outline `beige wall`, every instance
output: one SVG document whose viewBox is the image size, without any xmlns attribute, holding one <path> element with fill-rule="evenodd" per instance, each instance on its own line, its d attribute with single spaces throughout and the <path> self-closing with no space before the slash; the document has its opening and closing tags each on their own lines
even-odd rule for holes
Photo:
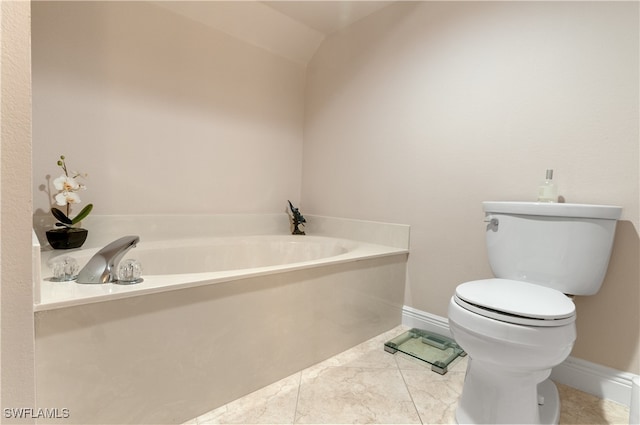
<svg viewBox="0 0 640 425">
<path fill-rule="evenodd" d="M 403 2 L 392 6 L 327 39 L 307 69 L 160 8 L 138 3 L 76 3 L 72 6 L 37 1 L 33 5 L 33 181 L 34 211 L 47 211 L 46 174 L 57 175 L 56 156 L 65 153 L 72 168 L 91 173 L 82 200 L 95 203 L 97 214 L 173 213 L 280 212 L 286 198 L 302 197 L 302 211 L 313 214 L 408 223 L 413 227 L 406 305 L 446 317 L 447 301 L 458 283 L 491 275 L 485 258 L 481 200 L 533 200 L 545 169 L 554 167 L 561 194 L 570 202 L 617 204 L 625 207 L 604 289 L 596 296 L 577 300 L 579 338 L 573 356 L 638 374 L 639 237 L 638 182 L 638 4 L 594 2 Z"/>
<path fill-rule="evenodd" d="M 639 216 L 638 3 L 576 2 L 405 2 L 391 6 L 326 39 L 308 68 L 307 79 L 302 197 L 302 209 L 315 214 L 406 223 L 411 224 L 411 249 L 406 298 L 406 305 L 446 317 L 448 301 L 458 283 L 491 276 L 484 245 L 483 200 L 536 200 L 538 184 L 547 168 L 554 168 L 560 194 L 569 202 L 611 204 L 624 206 L 608 276 L 599 295 L 577 300 L 578 342 L 571 355 L 625 371 L 639 373 Z"/>
<path fill-rule="evenodd" d="M 0 131 L 0 199 L 1 203 L 0 236 L 0 401 L 1 412 L 0 423 L 34 423 L 33 418 L 17 419 L 3 409 L 35 407 L 34 360 L 34 334 L 33 297 L 31 273 L 31 134 L 30 43 L 29 2 L 0 1 L 0 100 L 1 106 Z"/>
<path fill-rule="evenodd" d="M 86 192 L 81 193 L 83 202 L 94 202 L 96 214 L 179 213 L 260 213 L 285 211 L 287 198 L 297 202 L 300 192 L 304 67 L 160 7 L 142 2 L 34 2 L 33 7 L 33 166 L 34 210 L 48 212 L 47 175 L 57 177 L 60 171 L 56 164 L 59 154 L 66 154 L 71 169 L 89 173 Z"/>
</svg>

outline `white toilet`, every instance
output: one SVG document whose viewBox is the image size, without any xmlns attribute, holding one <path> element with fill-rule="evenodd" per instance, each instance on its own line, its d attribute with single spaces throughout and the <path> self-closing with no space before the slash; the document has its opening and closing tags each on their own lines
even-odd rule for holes
<svg viewBox="0 0 640 425">
<path fill-rule="evenodd" d="M 450 302 L 448 312 L 450 329 L 456 341 L 470 355 L 462 394 L 456 412 L 457 423 L 484 424 L 509 423 L 558 424 L 560 406 L 557 388 L 548 378 L 552 368 L 565 360 L 570 354 L 576 337 L 574 304 L 567 295 L 593 295 L 599 290 L 607 270 L 617 221 L 622 211 L 621 207 L 609 206 L 555 203 L 511 202 L 483 202 L 487 225 L 486 238 L 490 265 L 496 278 L 467 282 L 458 286 Z"/>
</svg>

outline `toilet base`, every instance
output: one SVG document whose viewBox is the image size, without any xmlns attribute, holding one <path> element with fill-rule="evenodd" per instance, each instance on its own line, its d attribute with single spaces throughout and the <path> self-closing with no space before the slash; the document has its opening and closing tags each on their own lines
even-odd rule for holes
<svg viewBox="0 0 640 425">
<path fill-rule="evenodd" d="M 540 422 L 541 425 L 556 425 L 559 423 L 560 411 L 560 403 L 559 394 L 556 386 L 549 378 L 538 385 L 538 407 Z M 456 413 L 456 420 L 458 424 L 464 423 L 459 421 Z"/>
<path fill-rule="evenodd" d="M 460 424 L 515 424 L 519 423 L 534 424 L 557 424 L 559 420 L 560 404 L 559 395 L 555 384 L 548 379 L 551 370 L 525 373 L 498 371 L 490 367 L 481 367 L 470 358 L 461 399 L 456 410 L 456 421 Z"/>
<path fill-rule="evenodd" d="M 559 424 L 560 408 L 560 403 L 559 394 L 556 386 L 549 378 L 538 385 L 539 406 L 540 424 L 551 425 Z M 539 403 L 543 401 L 543 405 Z"/>
</svg>

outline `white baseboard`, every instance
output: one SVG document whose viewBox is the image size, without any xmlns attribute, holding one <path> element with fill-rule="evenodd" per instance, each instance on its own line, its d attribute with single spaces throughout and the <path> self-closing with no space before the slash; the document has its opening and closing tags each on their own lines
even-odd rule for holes
<svg viewBox="0 0 640 425">
<path fill-rule="evenodd" d="M 552 370 L 551 378 L 555 381 L 567 385 L 600 398 L 611 400 L 626 406 L 630 405 L 632 389 L 632 380 L 636 375 L 614 369 L 574 357 L 570 357 Z M 403 311 L 402 324 L 409 327 L 422 329 L 451 337 L 447 318 L 428 313 L 405 305 Z"/>
<path fill-rule="evenodd" d="M 632 380 L 636 375 L 611 368 L 574 357 L 570 357 L 552 370 L 551 378 L 555 381 L 572 387 L 601 398 L 611 400 L 623 405 L 630 406 L 632 390 Z"/>
<path fill-rule="evenodd" d="M 448 319 L 443 317 L 439 316 L 419 310 L 413 308 L 405 305 L 403 307 L 402 324 L 407 327 L 416 328 L 432 332 L 438 333 L 442 335 L 450 337 L 452 336 L 449 329 Z"/>
</svg>

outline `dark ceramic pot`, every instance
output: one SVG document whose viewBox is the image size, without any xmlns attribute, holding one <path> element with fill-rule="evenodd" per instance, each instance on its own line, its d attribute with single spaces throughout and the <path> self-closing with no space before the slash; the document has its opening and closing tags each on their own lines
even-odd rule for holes
<svg viewBox="0 0 640 425">
<path fill-rule="evenodd" d="M 55 249 L 69 249 L 78 248 L 82 246 L 86 240 L 88 233 L 87 229 L 77 228 L 60 228 L 46 231 L 46 237 L 51 247 Z"/>
</svg>

